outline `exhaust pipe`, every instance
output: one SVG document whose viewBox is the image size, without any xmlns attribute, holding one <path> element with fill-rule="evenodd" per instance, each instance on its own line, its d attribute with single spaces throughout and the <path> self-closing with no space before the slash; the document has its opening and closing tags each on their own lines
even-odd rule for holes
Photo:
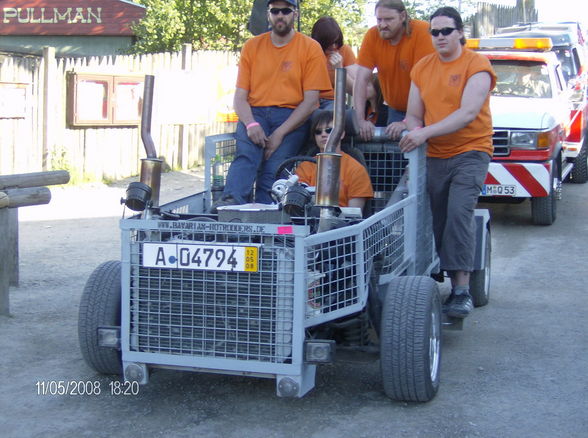
<svg viewBox="0 0 588 438">
<path fill-rule="evenodd" d="M 317 172 L 316 203 L 321 209 L 318 232 L 327 231 L 334 227 L 336 218 L 335 213 L 339 206 L 339 187 L 341 159 L 341 155 L 335 152 L 345 130 L 345 114 L 346 70 L 343 68 L 337 68 L 335 75 L 335 90 L 334 111 L 333 130 L 329 136 L 324 152 L 317 154 Z"/>
<path fill-rule="evenodd" d="M 126 192 L 126 199 L 120 200 L 130 209 L 136 211 L 144 211 L 147 207 L 154 208 L 159 207 L 160 184 L 161 180 L 161 172 L 163 160 L 157 158 L 155 147 L 151 134 L 151 124 L 153 100 L 154 80 L 154 75 L 145 75 L 141 122 L 141 137 L 146 153 L 147 158 L 141 159 L 140 182 L 134 182 L 129 185 Z"/>
</svg>

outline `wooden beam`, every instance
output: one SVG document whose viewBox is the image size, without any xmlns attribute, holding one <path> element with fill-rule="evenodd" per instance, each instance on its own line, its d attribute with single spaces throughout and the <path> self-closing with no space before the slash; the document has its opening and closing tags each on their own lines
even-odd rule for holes
<svg viewBox="0 0 588 438">
<path fill-rule="evenodd" d="M 23 174 L 5 175 L 0 175 L 0 189 L 9 188 L 19 188 L 36 187 L 49 185 L 64 184 L 68 183 L 70 178 L 69 172 L 62 170 L 57 170 L 55 171 L 40 172 Z"/>
<path fill-rule="evenodd" d="M 33 187 L 31 188 L 27 188 L 5 189 L 4 192 L 8 198 L 8 208 L 13 208 L 26 206 L 48 204 L 51 199 L 51 193 L 49 189 L 45 187 Z"/>
</svg>

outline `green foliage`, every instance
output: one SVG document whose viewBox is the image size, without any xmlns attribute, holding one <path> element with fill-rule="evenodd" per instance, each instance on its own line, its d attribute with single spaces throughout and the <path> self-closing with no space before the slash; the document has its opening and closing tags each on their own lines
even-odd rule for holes
<svg viewBox="0 0 588 438">
<path fill-rule="evenodd" d="M 91 175 L 85 175 L 82 169 L 73 166 L 70 161 L 65 148 L 58 146 L 53 149 L 50 154 L 50 170 L 67 170 L 71 178 L 67 184 L 69 186 L 73 186 L 89 182 L 93 182 L 96 178 Z"/>
<path fill-rule="evenodd" d="M 134 53 L 150 53 L 180 50 L 183 43 L 191 43 L 194 50 L 221 50 L 238 51 L 246 40 L 252 36 L 246 28 L 251 11 L 253 0 L 138 0 L 135 1 L 147 7 L 146 17 L 133 27 L 138 40 L 131 50 Z M 363 22 L 364 14 L 365 0 L 301 0 L 301 31 L 309 34 L 313 24 L 320 16 L 329 15 L 336 19 L 342 28 L 347 44 L 359 45 L 367 27 Z"/>
<path fill-rule="evenodd" d="M 477 5 L 477 0 L 404 0 L 406 8 L 412 18 L 428 21 L 432 13 L 440 7 L 447 6 L 453 7 L 459 11 L 464 21 L 467 18 L 476 13 Z"/>
<path fill-rule="evenodd" d="M 333 17 L 339 24 L 344 34 L 345 43 L 354 46 L 359 46 L 367 29 L 367 25 L 364 20 L 364 15 L 366 0 L 303 0 L 301 3 L 301 31 L 306 34 L 310 35 L 312 27 L 318 18 L 325 15 Z"/>
<path fill-rule="evenodd" d="M 185 31 L 185 25 L 174 1 L 164 0 L 142 0 L 137 2 L 145 5 L 147 9 L 146 14 L 143 20 L 133 26 L 133 29 L 137 37 L 137 41 L 131 49 L 132 53 L 151 53 L 180 50 L 182 42 L 182 36 Z"/>
</svg>

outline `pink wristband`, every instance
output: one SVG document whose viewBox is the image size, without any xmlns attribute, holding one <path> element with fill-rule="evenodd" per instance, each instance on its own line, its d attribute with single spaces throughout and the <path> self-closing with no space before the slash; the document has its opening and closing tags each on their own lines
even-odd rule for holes
<svg viewBox="0 0 588 438">
<path fill-rule="evenodd" d="M 259 123 L 254 121 L 254 122 L 249 123 L 246 127 L 247 130 L 251 128 L 252 127 L 261 125 Z"/>
</svg>

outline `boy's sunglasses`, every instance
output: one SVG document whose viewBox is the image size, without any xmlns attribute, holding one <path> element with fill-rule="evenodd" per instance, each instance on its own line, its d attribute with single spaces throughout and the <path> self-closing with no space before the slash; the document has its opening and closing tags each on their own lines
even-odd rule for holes
<svg viewBox="0 0 588 438">
<path fill-rule="evenodd" d="M 432 29 L 431 28 L 430 33 L 433 37 L 438 37 L 440 33 L 441 34 L 444 36 L 447 36 L 453 32 L 457 28 L 447 27 L 443 27 L 445 28 L 437 29 Z"/>
<path fill-rule="evenodd" d="M 288 15 L 295 11 L 294 10 L 290 8 L 270 8 L 269 11 L 272 15 L 278 15 L 281 11 L 282 15 Z"/>
<path fill-rule="evenodd" d="M 315 129 L 314 132 L 315 135 L 320 135 L 324 132 L 323 131 L 329 134 L 332 132 L 333 128 L 331 127 L 327 128 L 321 129 Z"/>
</svg>

